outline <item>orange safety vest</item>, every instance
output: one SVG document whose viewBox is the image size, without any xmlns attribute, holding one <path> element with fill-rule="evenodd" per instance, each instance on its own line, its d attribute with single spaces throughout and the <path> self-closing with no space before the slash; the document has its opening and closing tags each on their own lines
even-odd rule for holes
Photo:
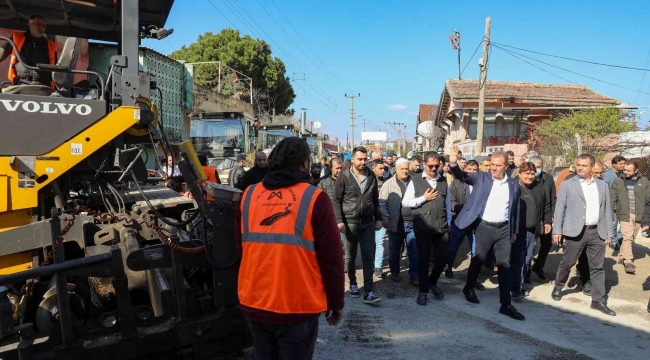
<svg viewBox="0 0 650 360">
<path fill-rule="evenodd" d="M 18 61 L 17 55 L 14 49 L 12 47 L 12 56 L 9 68 L 8 75 L 8 80 L 14 83 L 16 83 L 18 79 L 18 76 L 16 68 Z M 20 52 L 25 42 L 26 38 L 24 32 L 12 32 L 12 39 L 19 51 Z M 56 44 L 52 41 L 46 38 L 48 46 L 48 50 L 49 64 L 53 65 L 55 64 L 57 48 Z M 53 80 L 50 85 L 54 90 L 55 86 Z"/>
<path fill-rule="evenodd" d="M 312 215 L 314 203 L 322 190 L 306 183 L 299 183 L 286 188 L 271 190 L 266 189 L 261 182 L 246 188 L 241 206 L 242 219 L 241 224 L 243 252 L 238 281 L 238 294 L 240 303 L 248 307 L 281 314 L 315 314 L 327 311 L 327 302 L 320 269 L 317 261 L 312 223 Z"/>
<path fill-rule="evenodd" d="M 219 184 L 220 182 L 216 169 L 208 166 L 202 166 L 203 169 L 207 176 L 208 177 L 207 182 L 211 182 Z M 214 199 L 210 196 L 206 194 L 205 197 L 208 200 L 212 200 Z M 204 186 L 207 187 L 207 183 L 204 183 Z"/>
</svg>

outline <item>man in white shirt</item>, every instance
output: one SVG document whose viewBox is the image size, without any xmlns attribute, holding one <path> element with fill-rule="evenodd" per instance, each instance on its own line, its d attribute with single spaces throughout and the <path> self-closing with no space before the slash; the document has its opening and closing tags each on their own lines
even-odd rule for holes
<svg viewBox="0 0 650 360">
<path fill-rule="evenodd" d="M 494 153 L 491 158 L 489 172 L 466 173 L 457 166 L 457 147 L 454 145 L 450 157 L 450 169 L 456 179 L 473 186 L 472 191 L 461 211 L 454 220 L 454 224 L 460 229 L 474 229 L 475 239 L 474 252 L 468 272 L 467 282 L 463 292 L 467 301 L 474 303 L 480 302 L 474 290 L 480 270 L 489 253 L 494 250 L 498 272 L 500 299 L 501 306 L 499 312 L 516 320 L 524 320 L 525 316 L 518 312 L 511 303 L 510 286 L 510 258 L 511 244 L 518 240 L 516 235 L 519 228 L 519 211 L 520 189 L 516 180 L 507 176 L 506 171 L 508 155 L 503 152 Z"/>
<path fill-rule="evenodd" d="M 445 179 L 438 171 L 441 165 L 438 153 L 428 151 L 424 156 L 424 172 L 413 176 L 405 191 L 401 206 L 412 208 L 413 224 L 419 259 L 418 264 L 419 292 L 416 303 L 420 305 L 427 305 L 427 294 L 431 291 L 436 299 L 444 299 L 444 293 L 436 284 L 445 267 L 449 246 L 444 235 L 448 232 L 446 201 L 448 185 Z M 429 266 L 432 249 L 434 257 L 434 266 L 429 274 Z"/>
<path fill-rule="evenodd" d="M 606 245 L 610 243 L 613 235 L 612 222 L 612 214 L 609 188 L 605 182 L 592 176 L 591 170 L 595 162 L 594 157 L 588 154 L 582 154 L 576 158 L 575 166 L 577 175 L 564 181 L 560 186 L 556 204 L 553 228 L 553 241 L 558 245 L 562 236 L 566 239 L 564 254 L 557 273 L 552 297 L 556 302 L 562 299 L 561 291 L 568 279 L 572 268 L 583 251 L 586 251 L 590 270 L 592 303 L 591 308 L 600 311 L 606 315 L 615 316 L 615 312 L 608 308 L 604 300 L 605 294 L 605 272 L 603 268 L 604 262 Z"/>
</svg>

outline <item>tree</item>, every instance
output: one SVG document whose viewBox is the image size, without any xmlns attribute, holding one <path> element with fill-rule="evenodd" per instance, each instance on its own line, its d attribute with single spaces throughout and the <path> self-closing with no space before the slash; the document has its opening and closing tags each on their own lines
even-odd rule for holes
<svg viewBox="0 0 650 360">
<path fill-rule="evenodd" d="M 589 153 L 598 159 L 607 153 L 619 150 L 617 139 L 612 136 L 623 132 L 635 130 L 635 126 L 630 122 L 624 120 L 620 110 L 615 108 L 596 108 L 569 112 L 553 116 L 536 124 L 532 125 L 532 135 L 530 142 L 533 147 L 539 147 L 543 155 L 558 159 L 574 159 L 578 154 L 578 147 L 575 133 L 580 135 L 582 146 L 582 153 Z"/>
<path fill-rule="evenodd" d="M 188 62 L 200 62 L 219 61 L 253 79 L 253 86 L 256 90 L 252 94 L 268 94 L 268 103 L 275 108 L 276 113 L 284 113 L 293 102 L 296 96 L 282 60 L 272 56 L 271 46 L 264 41 L 252 38 L 248 35 L 241 37 L 239 31 L 231 29 L 225 29 L 217 34 L 209 32 L 199 36 L 197 41 L 170 54 L 171 58 Z M 218 65 L 206 64 L 195 67 L 195 80 L 197 85 L 207 87 L 213 90 L 217 90 L 219 76 Z M 237 81 L 236 74 L 230 71 L 225 71 L 222 67 L 221 86 L 221 93 L 233 96 L 241 92 L 251 96 L 241 81 Z M 268 107 L 265 111 L 271 111 Z"/>
</svg>

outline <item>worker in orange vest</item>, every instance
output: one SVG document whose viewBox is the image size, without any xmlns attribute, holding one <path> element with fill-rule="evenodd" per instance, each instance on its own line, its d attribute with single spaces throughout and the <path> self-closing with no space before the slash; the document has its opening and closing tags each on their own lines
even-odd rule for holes
<svg viewBox="0 0 650 360">
<path fill-rule="evenodd" d="M 341 319 L 344 305 L 344 282 L 343 259 L 338 227 L 336 223 L 332 204 L 325 192 L 310 184 L 310 149 L 304 138 L 288 137 L 278 143 L 270 154 L 268 165 L 268 173 L 261 182 L 250 186 L 244 192 L 236 218 L 241 230 L 239 234 L 243 250 L 238 283 L 238 293 L 241 311 L 248 321 L 254 344 L 255 359 L 311 359 L 315 348 L 320 313 L 325 312 L 329 325 L 337 325 Z"/>
<path fill-rule="evenodd" d="M 29 31 L 23 32 L 13 32 L 12 39 L 16 46 L 25 65 L 31 66 L 35 66 L 40 63 L 55 65 L 57 60 L 57 47 L 55 43 L 45 37 L 46 25 L 46 21 L 42 16 L 34 15 L 30 17 L 28 24 Z M 7 41 L 0 50 L 0 62 L 5 60 L 11 54 L 11 61 L 8 73 L 8 80 L 16 85 L 25 84 L 40 84 L 54 87 L 51 71 L 35 71 L 27 69 L 19 62 L 15 50 Z"/>
<path fill-rule="evenodd" d="M 203 183 L 204 188 L 207 187 L 207 182 L 218 183 L 216 184 L 221 184 L 221 182 L 217 171 L 215 168 L 208 166 L 208 160 L 207 156 L 203 154 L 198 154 L 198 158 L 201 165 L 208 178 L 206 182 Z M 214 200 L 212 197 L 206 194 L 205 197 L 206 200 Z"/>
</svg>

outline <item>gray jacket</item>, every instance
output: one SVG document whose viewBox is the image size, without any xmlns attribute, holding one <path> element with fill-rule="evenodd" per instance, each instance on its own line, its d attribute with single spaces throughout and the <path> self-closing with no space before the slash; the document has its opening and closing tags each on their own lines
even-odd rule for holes
<svg viewBox="0 0 650 360">
<path fill-rule="evenodd" d="M 562 182 L 559 189 L 559 193 L 557 197 L 556 204 L 553 227 L 553 234 L 560 234 L 569 237 L 576 237 L 581 233 L 585 225 L 586 208 L 586 204 L 583 191 L 580 184 L 579 176 L 575 176 Z M 599 179 L 595 179 L 598 190 L 600 207 L 599 208 L 599 221 L 597 227 L 598 232 L 601 239 L 605 239 L 613 237 L 612 214 L 609 188 L 605 182 Z"/>
<path fill-rule="evenodd" d="M 384 183 L 379 194 L 379 207 L 383 219 L 389 219 L 389 226 L 387 230 L 397 233 L 398 229 L 398 222 L 400 218 L 402 197 L 402 192 L 397 182 L 398 181 L 397 176 L 393 176 Z"/>
</svg>

